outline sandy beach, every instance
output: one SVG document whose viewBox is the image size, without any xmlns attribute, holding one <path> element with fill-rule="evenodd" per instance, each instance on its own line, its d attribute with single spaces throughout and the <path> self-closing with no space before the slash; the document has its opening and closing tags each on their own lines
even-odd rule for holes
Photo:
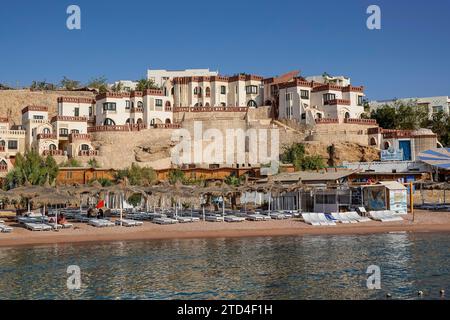
<svg viewBox="0 0 450 320">
<path fill-rule="evenodd" d="M 363 234 L 397 232 L 450 232 L 450 212 L 440 212 L 416 211 L 414 223 L 411 215 L 404 216 L 404 221 L 387 223 L 373 221 L 365 223 L 353 224 L 339 224 L 335 226 L 310 226 L 296 219 L 259 222 L 225 223 L 200 222 L 187 224 L 161 225 L 145 222 L 143 226 L 127 228 L 123 227 L 97 228 L 81 223 L 74 223 L 74 228 L 59 231 L 33 232 L 25 229 L 15 222 L 7 222 L 7 224 L 15 229 L 11 234 L 0 233 L 0 246 L 4 247 L 15 246 L 24 246 L 63 243 L 73 243 L 119 241 L 155 240 L 160 239 L 203 238 L 274 236 L 291 236 L 337 234 Z"/>
</svg>

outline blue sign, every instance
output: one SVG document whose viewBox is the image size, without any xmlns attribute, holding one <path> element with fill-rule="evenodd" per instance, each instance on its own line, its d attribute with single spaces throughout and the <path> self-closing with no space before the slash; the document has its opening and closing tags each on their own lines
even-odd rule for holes
<svg viewBox="0 0 450 320">
<path fill-rule="evenodd" d="M 398 150 L 390 149 L 388 150 L 382 150 L 381 153 L 381 161 L 402 161 L 403 159 L 403 151 L 402 149 Z"/>
</svg>

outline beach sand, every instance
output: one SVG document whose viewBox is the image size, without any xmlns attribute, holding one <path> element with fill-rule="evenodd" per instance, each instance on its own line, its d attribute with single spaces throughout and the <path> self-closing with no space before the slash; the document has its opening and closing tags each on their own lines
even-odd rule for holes
<svg viewBox="0 0 450 320">
<path fill-rule="evenodd" d="M 247 221 L 240 223 L 225 223 L 201 222 L 185 224 L 165 225 L 159 225 L 144 221 L 144 226 L 127 228 L 123 227 L 97 228 L 81 223 L 74 223 L 74 228 L 59 231 L 33 232 L 25 229 L 15 222 L 6 222 L 15 229 L 11 234 L 0 233 L 0 247 L 23 246 L 64 243 L 74 243 L 120 241 L 154 240 L 161 239 L 244 237 L 269 236 L 291 236 L 337 234 L 365 234 L 395 232 L 450 232 L 450 212 L 433 212 L 416 210 L 414 223 L 411 214 L 404 216 L 404 221 L 387 223 L 373 221 L 365 223 L 351 224 L 339 224 L 335 226 L 310 226 L 296 219 L 253 222 Z"/>
</svg>

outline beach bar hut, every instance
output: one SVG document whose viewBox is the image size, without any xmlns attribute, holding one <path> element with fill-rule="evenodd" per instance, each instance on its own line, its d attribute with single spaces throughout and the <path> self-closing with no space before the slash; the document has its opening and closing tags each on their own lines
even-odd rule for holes
<svg viewBox="0 0 450 320">
<path fill-rule="evenodd" d="M 376 184 L 362 186 L 363 190 L 363 203 L 367 210 L 377 211 L 382 210 L 391 210 L 396 212 L 399 214 L 407 214 L 407 203 L 408 199 L 407 188 L 402 184 L 398 182 L 394 181 L 383 181 Z"/>
</svg>

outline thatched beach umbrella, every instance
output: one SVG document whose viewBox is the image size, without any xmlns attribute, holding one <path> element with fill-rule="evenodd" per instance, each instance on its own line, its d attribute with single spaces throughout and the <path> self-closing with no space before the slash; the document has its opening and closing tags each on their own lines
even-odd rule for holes
<svg viewBox="0 0 450 320">
<path fill-rule="evenodd" d="M 41 205 L 44 209 L 45 214 L 45 209 L 47 205 L 65 205 L 73 203 L 74 204 L 78 202 L 78 198 L 65 192 L 61 192 L 55 191 L 56 192 L 47 193 L 39 195 L 30 200 L 33 204 Z M 58 211 L 57 207 L 55 218 L 55 229 L 57 229 Z"/>
</svg>

